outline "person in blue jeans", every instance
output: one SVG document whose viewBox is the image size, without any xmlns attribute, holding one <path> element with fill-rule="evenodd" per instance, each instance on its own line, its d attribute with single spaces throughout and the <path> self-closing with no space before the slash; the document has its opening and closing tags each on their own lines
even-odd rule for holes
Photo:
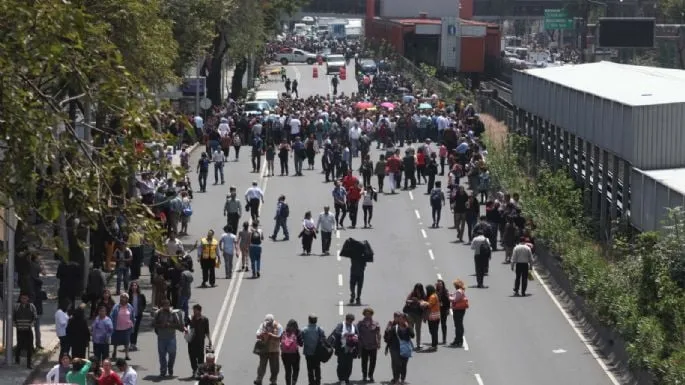
<svg viewBox="0 0 685 385">
<path fill-rule="evenodd" d="M 161 304 L 161 308 L 155 314 L 153 326 L 157 335 L 157 344 L 160 368 L 160 377 L 173 376 L 173 369 L 175 361 L 177 348 L 176 339 L 176 331 L 183 331 L 184 327 L 183 322 L 179 314 L 172 312 L 169 299 L 164 299 Z"/>
<path fill-rule="evenodd" d="M 254 219 L 253 224 L 253 229 L 251 230 L 250 237 L 249 255 L 250 257 L 252 269 L 252 278 L 260 278 L 261 265 L 262 243 L 264 238 L 263 233 L 261 229 L 259 229 L 259 221 Z"/>
</svg>

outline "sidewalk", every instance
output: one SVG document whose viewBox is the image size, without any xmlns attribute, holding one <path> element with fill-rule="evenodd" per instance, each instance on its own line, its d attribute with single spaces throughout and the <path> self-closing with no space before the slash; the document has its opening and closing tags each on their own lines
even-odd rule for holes
<svg viewBox="0 0 685 385">
<path fill-rule="evenodd" d="M 9 366 L 4 365 L 5 356 L 3 348 L 0 354 L 0 370 L 2 374 L 2 385 L 20 385 L 45 382 L 45 376 L 50 367 L 58 362 L 59 340 L 56 335 L 54 320 L 54 315 L 57 309 L 57 292 L 59 284 L 56 273 L 59 262 L 54 259 L 52 253 L 46 252 L 39 252 L 43 258 L 46 274 L 43 278 L 43 290 L 48 294 L 48 300 L 43 303 L 43 314 L 40 320 L 41 344 L 45 350 L 33 354 L 33 369 L 26 369 L 25 355 L 23 355 L 20 366 L 13 364 Z M 109 289 L 115 290 L 115 281 L 110 274 L 107 278 Z M 174 165 L 180 166 L 179 151 L 172 161 Z M 191 153 L 198 147 L 197 143 L 189 147 L 187 151 Z M 141 288 L 147 286 L 149 279 L 141 279 Z M 4 329 L 4 323 L 0 318 L 0 334 Z M 19 290 L 15 289 L 14 299 L 18 298 Z M 16 332 L 15 341 L 9 345 L 14 346 L 16 342 Z"/>
</svg>

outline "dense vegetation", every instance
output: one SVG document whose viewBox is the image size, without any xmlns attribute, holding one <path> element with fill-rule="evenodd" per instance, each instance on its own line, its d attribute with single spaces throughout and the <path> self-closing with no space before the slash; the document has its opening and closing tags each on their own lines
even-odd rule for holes
<svg viewBox="0 0 685 385">
<path fill-rule="evenodd" d="M 563 170 L 553 171 L 542 165 L 533 180 L 525 171 L 529 169 L 528 138 L 510 133 L 505 143 L 496 144 L 497 149 L 489 153 L 488 162 L 494 181 L 498 188 L 520 193 L 524 211 L 534 224 L 535 235 L 555 254 L 562 258 L 563 267 L 575 288 L 575 292 L 586 300 L 592 316 L 603 324 L 617 331 L 626 342 L 632 368 L 649 372 L 654 378 L 654 382 L 661 385 L 685 384 L 685 253 L 682 248 L 685 243 L 685 211 L 681 208 L 672 210 L 662 232 L 656 233 L 644 233 L 631 238 L 615 241 L 612 249 L 607 253 L 596 245 L 587 234 L 583 213 L 581 192 Z"/>
</svg>

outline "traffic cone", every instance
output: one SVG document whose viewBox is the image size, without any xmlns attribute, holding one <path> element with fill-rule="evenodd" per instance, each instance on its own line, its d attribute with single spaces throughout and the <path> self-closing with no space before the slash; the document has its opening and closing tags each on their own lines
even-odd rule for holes
<svg viewBox="0 0 685 385">
<path fill-rule="evenodd" d="M 313 69 L 312 74 L 313 78 L 318 78 L 318 68 L 315 66 L 313 66 Z"/>
<path fill-rule="evenodd" d="M 346 69 L 344 66 L 340 68 L 339 75 L 340 80 L 346 80 Z"/>
<path fill-rule="evenodd" d="M 321 66 L 323 62 L 323 60 L 322 56 L 318 56 L 317 59 L 318 65 Z"/>
</svg>

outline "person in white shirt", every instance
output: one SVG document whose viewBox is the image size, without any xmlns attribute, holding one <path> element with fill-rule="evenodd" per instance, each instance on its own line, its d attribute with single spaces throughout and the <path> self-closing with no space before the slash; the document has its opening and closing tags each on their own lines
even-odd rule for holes
<svg viewBox="0 0 685 385">
<path fill-rule="evenodd" d="M 230 135 L 230 126 L 227 118 L 221 118 L 221 121 L 218 127 L 218 131 L 222 138 Z"/>
<path fill-rule="evenodd" d="M 349 133 L 348 134 L 350 142 L 350 146 L 352 154 L 352 157 L 356 157 L 358 156 L 359 146 L 359 141 L 362 134 L 362 130 L 357 126 L 355 125 L 349 129 Z"/>
<path fill-rule="evenodd" d="M 224 232 L 221 237 L 219 241 L 219 247 L 222 252 L 223 259 L 225 271 L 225 279 L 232 279 L 233 263 L 233 258 L 237 253 L 237 248 L 236 235 L 232 233 L 230 228 L 228 225 L 223 228 Z"/>
<path fill-rule="evenodd" d="M 56 365 L 47 373 L 46 378 L 46 382 L 50 384 L 54 384 L 67 383 L 66 374 L 70 371 L 71 367 L 71 360 L 70 356 L 66 353 L 60 353 L 60 362 Z"/>
<path fill-rule="evenodd" d="M 214 164 L 214 178 L 215 180 L 214 185 L 218 185 L 219 177 L 220 174 L 221 184 L 225 184 L 224 168 L 224 164 L 226 160 L 223 152 L 218 147 L 212 155 L 212 159 L 211 160 Z"/>
<path fill-rule="evenodd" d="M 336 222 L 335 217 L 330 211 L 330 206 L 324 206 L 324 211 L 319 214 L 316 225 L 317 231 L 321 230 L 321 235 L 322 255 L 329 255 L 332 233 L 336 227 Z"/>
<path fill-rule="evenodd" d="M 477 229 L 474 230 L 475 236 L 471 243 L 471 249 L 474 250 L 474 259 L 476 274 L 478 288 L 483 288 L 483 281 L 491 255 L 492 246 L 491 245 L 488 238 L 484 236 L 483 230 Z"/>
<path fill-rule="evenodd" d="M 120 373 L 120 378 L 123 385 L 137 385 L 137 374 L 135 370 L 128 365 L 124 359 L 120 358 L 116 360 L 116 365 Z"/>
<path fill-rule="evenodd" d="M 60 352 L 59 356 L 62 357 L 62 355 L 69 352 L 69 347 L 66 330 L 68 325 L 69 317 L 66 311 L 68 305 L 64 303 L 61 303 L 55 314 L 55 322 L 56 334 L 59 340 L 60 346 Z"/>
<path fill-rule="evenodd" d="M 204 121 L 202 117 L 200 116 L 196 116 L 192 119 L 194 119 L 195 126 L 198 130 L 202 130 L 204 127 Z"/>
<path fill-rule="evenodd" d="M 299 115 L 293 115 L 293 116 L 290 120 L 291 133 L 290 131 L 291 138 L 293 138 L 300 135 L 301 124 L 302 124 L 298 116 Z"/>
<path fill-rule="evenodd" d="M 255 181 L 253 181 L 252 186 L 248 188 L 245 194 L 245 198 L 253 221 L 257 220 L 259 217 L 259 208 L 261 203 L 264 203 L 264 194 L 261 188 L 258 187 L 258 183 Z"/>
<path fill-rule="evenodd" d="M 532 269 L 533 255 L 531 247 L 528 244 L 521 242 L 513 248 L 511 260 L 511 270 L 515 271 L 514 294 L 515 296 L 519 296 L 519 286 L 521 290 L 521 296 L 525 297 L 527 288 L 529 271 Z"/>
<path fill-rule="evenodd" d="M 166 252 L 165 257 L 172 257 L 177 255 L 177 251 L 180 250 L 185 254 L 183 243 L 178 239 L 174 233 L 170 233 L 168 238 L 165 244 L 166 248 Z"/>
</svg>

